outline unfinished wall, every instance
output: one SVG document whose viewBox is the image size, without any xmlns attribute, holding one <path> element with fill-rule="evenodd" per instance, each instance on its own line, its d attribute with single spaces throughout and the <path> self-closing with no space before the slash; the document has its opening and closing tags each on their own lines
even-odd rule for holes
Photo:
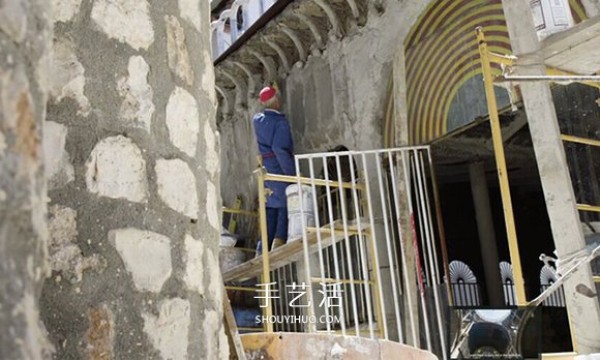
<svg viewBox="0 0 600 360">
<path fill-rule="evenodd" d="M 414 1 L 382 1 L 383 13 L 370 4 L 366 21 L 362 26 L 352 25 L 341 39 L 331 35 L 324 51 L 313 51 L 305 63 L 297 62 L 288 74 L 280 73 L 278 83 L 285 97 L 283 110 L 290 120 L 297 153 L 326 151 L 341 143 L 351 149 L 363 150 L 383 147 L 383 135 L 385 105 L 395 52 L 401 45 L 402 35 L 415 19 L 416 14 L 427 4 L 418 4 Z M 220 128 L 222 139 L 222 194 L 224 203 L 231 204 L 237 193 L 256 194 L 254 182 L 249 186 L 246 179 L 251 178 L 250 173 L 256 166 L 256 150 L 251 122 L 253 112 L 238 106 L 229 114 L 224 112 Z M 249 107 L 257 108 L 256 99 L 248 99 Z M 306 43 L 306 49 L 312 44 Z"/>
<path fill-rule="evenodd" d="M 217 239 L 220 222 L 218 143 L 214 120 L 215 106 L 214 77 L 209 50 L 208 2 L 204 0 L 54 0 L 53 70 L 44 139 L 49 197 L 49 256 L 52 276 L 45 281 L 41 302 L 43 318 L 59 359 L 224 359 L 228 357 L 227 341 L 222 326 L 222 283 L 217 264 Z"/>
<path fill-rule="evenodd" d="M 44 171 L 42 145 L 42 127 L 46 110 L 48 66 L 46 61 L 51 42 L 51 25 L 49 10 L 46 1 L 7 0 L 0 3 L 0 314 L 0 359 L 41 359 L 47 357 L 50 350 L 39 318 L 38 299 L 47 269 L 45 261 L 47 236 L 46 215 L 46 189 L 44 181 Z"/>
</svg>

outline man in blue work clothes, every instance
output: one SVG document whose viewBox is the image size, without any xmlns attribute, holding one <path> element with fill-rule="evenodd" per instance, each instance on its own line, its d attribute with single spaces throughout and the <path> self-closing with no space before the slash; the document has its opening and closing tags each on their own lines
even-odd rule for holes
<svg viewBox="0 0 600 360">
<path fill-rule="evenodd" d="M 289 124 L 284 114 L 279 112 L 281 105 L 277 90 L 272 87 L 264 87 L 259 94 L 260 103 L 264 106 L 264 110 L 254 116 L 253 123 L 258 144 L 258 149 L 267 173 L 292 176 L 296 175 L 293 153 L 293 141 Z M 269 246 L 274 248 L 286 242 L 288 229 L 287 201 L 285 191 L 288 183 L 268 181 L 264 184 L 270 191 L 266 203 L 267 229 Z M 257 253 L 263 252 L 260 240 L 257 247 Z"/>
</svg>

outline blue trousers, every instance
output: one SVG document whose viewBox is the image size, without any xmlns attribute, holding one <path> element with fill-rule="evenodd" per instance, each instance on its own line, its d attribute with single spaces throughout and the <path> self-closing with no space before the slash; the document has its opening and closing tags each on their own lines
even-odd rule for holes
<svg viewBox="0 0 600 360">
<path fill-rule="evenodd" d="M 269 250 L 273 242 L 274 238 L 278 238 L 286 241 L 288 232 L 288 213 L 286 207 L 278 208 L 274 208 L 266 207 L 267 233 Z M 262 242 L 260 239 L 257 245 L 257 253 L 262 253 Z"/>
</svg>

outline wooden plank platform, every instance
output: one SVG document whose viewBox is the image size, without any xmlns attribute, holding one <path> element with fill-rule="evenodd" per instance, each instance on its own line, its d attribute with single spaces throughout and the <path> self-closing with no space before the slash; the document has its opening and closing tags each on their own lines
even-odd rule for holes
<svg viewBox="0 0 600 360">
<path fill-rule="evenodd" d="M 303 244 L 302 239 L 290 242 L 269 252 L 270 270 L 273 270 L 297 261 L 303 259 Z M 241 281 L 260 276 L 262 273 L 262 255 L 230 269 L 223 274 L 223 278 L 224 282 Z M 323 249 L 344 239 L 344 233 L 342 225 L 338 220 L 334 224 L 333 236 L 331 236 L 332 232 L 329 224 L 320 228 L 321 240 L 321 245 Z M 316 253 L 319 249 L 317 233 L 317 228 L 307 228 L 307 239 L 309 247 L 309 254 Z M 351 236 L 359 233 L 356 225 L 348 225 L 348 234 Z M 362 234 L 365 235 L 369 227 L 365 218 L 361 223 Z"/>
</svg>

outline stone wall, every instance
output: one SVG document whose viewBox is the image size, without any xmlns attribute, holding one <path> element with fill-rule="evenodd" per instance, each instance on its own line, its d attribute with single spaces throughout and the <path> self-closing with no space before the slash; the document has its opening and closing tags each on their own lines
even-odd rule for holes
<svg viewBox="0 0 600 360">
<path fill-rule="evenodd" d="M 46 217 L 46 189 L 44 179 L 44 161 L 42 147 L 42 125 L 45 117 L 49 70 L 47 60 L 52 28 L 46 0 L 8 0 L 0 2 L 0 332 L 0 359 L 41 359 L 47 357 L 50 350 L 39 319 L 38 300 L 43 280 L 47 272 L 45 260 L 47 238 Z"/>
<path fill-rule="evenodd" d="M 214 77 L 210 54 L 208 2 L 201 0 L 54 0 L 53 66 L 44 138 L 49 200 L 49 259 L 52 275 L 45 282 L 41 300 L 42 316 L 58 358 L 121 359 L 171 359 L 228 358 L 228 347 L 222 324 L 222 284 L 217 262 L 217 242 L 220 220 L 218 144 L 214 121 L 215 109 Z"/>
</svg>

